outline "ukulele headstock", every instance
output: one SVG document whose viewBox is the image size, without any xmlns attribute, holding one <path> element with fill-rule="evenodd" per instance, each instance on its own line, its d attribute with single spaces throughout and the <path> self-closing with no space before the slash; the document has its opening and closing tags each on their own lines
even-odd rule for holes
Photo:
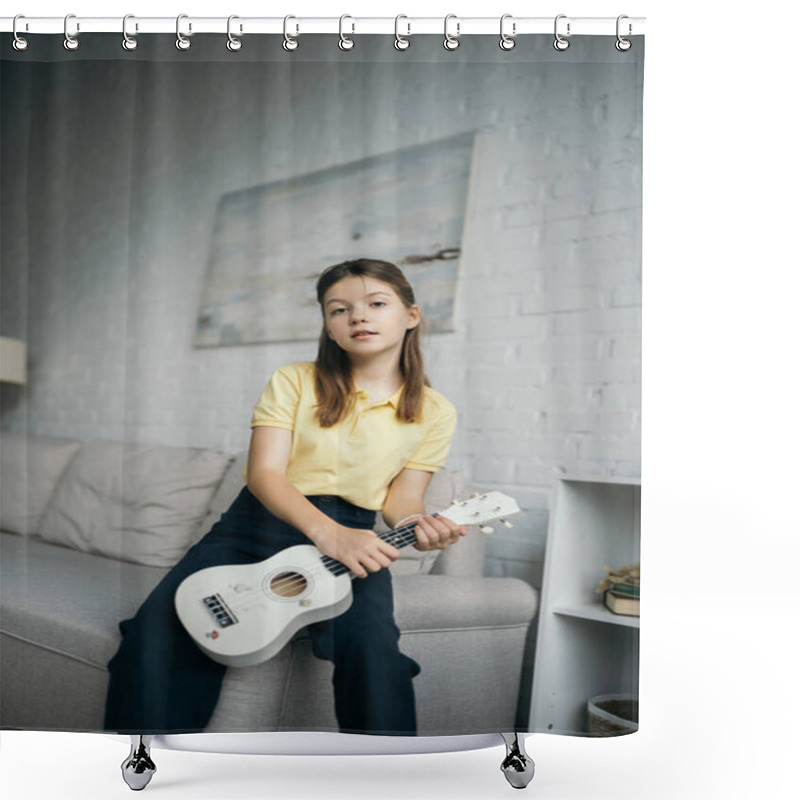
<svg viewBox="0 0 800 800">
<path fill-rule="evenodd" d="M 492 491 L 481 494 L 474 494 L 468 500 L 460 501 L 454 501 L 448 509 L 441 514 L 457 524 L 462 525 L 478 525 L 483 533 L 494 533 L 493 529 L 488 527 L 485 523 L 498 519 L 508 528 L 513 526 L 503 518 L 520 512 L 519 506 L 514 499 L 498 491 Z"/>
</svg>

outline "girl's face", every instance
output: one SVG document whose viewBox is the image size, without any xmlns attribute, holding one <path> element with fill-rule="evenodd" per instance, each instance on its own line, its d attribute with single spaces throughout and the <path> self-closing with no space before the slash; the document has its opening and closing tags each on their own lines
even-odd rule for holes
<svg viewBox="0 0 800 800">
<path fill-rule="evenodd" d="M 323 308 L 326 332 L 355 361 L 364 361 L 383 354 L 396 353 L 399 360 L 406 331 L 417 326 L 421 318 L 419 306 L 407 307 L 391 285 L 372 277 L 351 275 L 340 280 L 328 289 L 323 298 Z"/>
</svg>

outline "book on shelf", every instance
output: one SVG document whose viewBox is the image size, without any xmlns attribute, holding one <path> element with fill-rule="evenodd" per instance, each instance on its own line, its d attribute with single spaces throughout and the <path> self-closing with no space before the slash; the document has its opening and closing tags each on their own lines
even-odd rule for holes
<svg viewBox="0 0 800 800">
<path fill-rule="evenodd" d="M 608 590 L 611 591 L 618 595 L 622 595 L 630 597 L 639 598 L 640 594 L 640 586 L 628 583 L 616 582 L 612 582 Z"/>
<path fill-rule="evenodd" d="M 615 590 L 608 589 L 604 595 L 606 607 L 615 614 L 630 616 L 640 616 L 640 600 L 638 596 L 632 596 L 626 593 L 620 593 Z"/>
</svg>

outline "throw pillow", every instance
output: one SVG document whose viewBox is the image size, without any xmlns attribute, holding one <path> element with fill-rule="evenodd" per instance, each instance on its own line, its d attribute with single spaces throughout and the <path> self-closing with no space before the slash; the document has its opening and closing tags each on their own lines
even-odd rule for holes
<svg viewBox="0 0 800 800">
<path fill-rule="evenodd" d="M 70 461 L 82 446 L 80 441 L 66 438 L 49 436 L 30 436 L 20 433 L 3 432 L 0 441 L 0 530 L 23 535 L 39 533 L 44 512 L 53 494 L 59 479 Z"/>
<path fill-rule="evenodd" d="M 151 566 L 170 567 L 182 557 L 191 544 L 199 524 L 206 514 L 210 500 L 232 456 L 215 450 L 122 442 L 94 441 L 84 445 L 65 471 L 42 520 L 41 537 L 53 543 L 125 561 Z"/>
</svg>

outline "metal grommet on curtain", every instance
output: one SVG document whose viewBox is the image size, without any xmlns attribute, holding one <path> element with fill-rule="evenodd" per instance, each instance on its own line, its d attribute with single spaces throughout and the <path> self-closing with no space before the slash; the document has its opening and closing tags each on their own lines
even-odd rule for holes
<svg viewBox="0 0 800 800">
<path fill-rule="evenodd" d="M 131 18 L 136 18 L 131 14 L 126 14 L 123 19 L 122 31 L 123 35 L 122 45 L 123 49 L 130 51 L 134 50 L 138 47 L 138 42 L 135 37 L 132 37 L 127 34 L 127 20 Z M 138 33 L 138 22 L 135 27 Z"/>
<path fill-rule="evenodd" d="M 13 41 L 12 45 L 16 51 L 23 51 L 27 49 L 28 45 L 28 41 L 24 38 L 19 36 L 17 32 L 17 20 L 25 18 L 24 15 L 19 14 L 14 17 L 12 29 L 13 31 Z M 27 22 L 26 24 L 26 30 L 27 28 Z"/>
<path fill-rule="evenodd" d="M 555 35 L 554 47 L 559 51 L 564 51 L 569 47 L 570 43 L 568 39 L 564 38 L 559 34 L 558 27 L 559 20 L 563 18 L 567 18 L 567 15 L 561 14 L 556 16 L 554 25 Z M 571 31 L 571 26 L 569 22 L 567 24 L 567 36 L 569 36 Z"/>
<path fill-rule="evenodd" d="M 180 30 L 180 23 L 182 18 L 188 18 L 188 14 L 179 14 L 176 20 L 176 48 L 183 51 L 186 50 L 191 46 L 191 40 L 183 35 Z M 189 28 L 190 34 L 192 29 L 191 22 Z"/>
<path fill-rule="evenodd" d="M 394 47 L 400 51 L 408 49 L 410 46 L 410 40 L 407 38 L 401 37 L 399 33 L 399 20 L 402 18 L 408 19 L 406 15 L 398 15 L 395 19 L 395 38 Z M 410 36 L 411 34 L 410 23 L 407 23 L 408 30 L 406 36 Z"/>
<path fill-rule="evenodd" d="M 633 43 L 628 39 L 622 37 L 620 31 L 620 23 L 622 19 L 629 19 L 628 15 L 621 15 L 617 18 L 616 33 L 617 39 L 615 46 L 620 52 L 624 52 L 630 49 Z M 628 27 L 628 35 L 632 34 L 632 26 L 629 22 Z"/>
<path fill-rule="evenodd" d="M 79 42 L 77 38 L 69 35 L 68 30 L 68 20 L 77 16 L 74 14 L 69 14 L 65 16 L 64 27 L 64 31 L 65 39 L 63 44 L 64 48 L 71 51 L 76 50 L 79 46 Z M 78 22 L 77 27 L 77 31 L 81 30 Z"/>
<path fill-rule="evenodd" d="M 443 43 L 443 45 L 447 50 L 452 51 L 458 48 L 460 44 L 458 37 L 460 34 L 460 22 L 456 22 L 456 35 L 454 36 L 448 33 L 448 23 L 451 18 L 457 18 L 457 15 L 453 14 L 449 14 L 445 17 L 444 26 L 444 33 L 445 37 Z"/>
<path fill-rule="evenodd" d="M 515 41 L 512 37 L 516 35 L 516 23 L 512 22 L 512 32 L 511 36 L 504 33 L 504 26 L 505 20 L 512 17 L 512 14 L 505 14 L 501 17 L 500 24 L 500 40 L 499 44 L 500 48 L 506 51 L 513 49 L 515 45 Z"/>
<path fill-rule="evenodd" d="M 227 30 L 228 40 L 226 45 L 230 52 L 235 52 L 241 49 L 242 45 L 242 40 L 232 35 L 231 30 L 231 24 L 233 19 L 239 19 L 238 15 L 232 15 L 228 17 Z M 240 32 L 242 31 L 242 27 L 240 24 Z"/>
<path fill-rule="evenodd" d="M 340 38 L 338 44 L 341 50 L 345 51 L 350 50 L 354 47 L 354 41 L 343 34 L 343 21 L 347 18 L 353 19 L 350 15 L 346 14 L 340 17 L 339 24 L 339 34 Z M 354 33 L 355 29 L 355 24 L 353 23 L 351 32 Z"/>
<path fill-rule="evenodd" d="M 297 19 L 291 15 L 287 15 L 284 19 L 284 40 L 282 44 L 283 48 L 287 51 L 292 51 L 296 50 L 299 44 L 297 39 L 290 37 L 287 31 L 287 24 L 289 19 Z M 296 34 L 299 33 L 299 23 L 296 26 Z"/>
</svg>

